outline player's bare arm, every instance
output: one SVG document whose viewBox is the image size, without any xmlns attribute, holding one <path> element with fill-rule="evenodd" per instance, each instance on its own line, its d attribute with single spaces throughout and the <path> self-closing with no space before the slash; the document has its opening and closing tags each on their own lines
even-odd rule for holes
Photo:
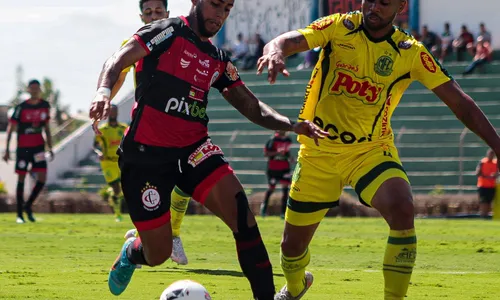
<svg viewBox="0 0 500 300">
<path fill-rule="evenodd" d="M 439 86 L 432 91 L 450 108 L 460 121 L 481 138 L 493 149 L 498 157 L 500 154 L 500 138 L 495 129 L 484 114 L 471 97 L 464 92 L 455 81 L 450 81 Z"/>
<path fill-rule="evenodd" d="M 282 73 L 285 77 L 290 75 L 285 65 L 285 58 L 296 53 L 303 52 L 309 50 L 310 48 L 303 34 L 297 31 L 290 31 L 279 36 L 269 42 L 264 48 L 263 56 L 257 62 L 258 69 L 258 74 L 261 74 L 264 68 L 268 67 L 268 80 L 272 85 L 275 81 L 278 73 Z"/>
<path fill-rule="evenodd" d="M 52 159 L 54 155 L 52 149 L 52 137 L 51 133 L 50 126 L 49 122 L 47 122 L 44 127 L 44 130 L 46 138 L 46 143 L 49 150 L 49 155 L 50 153 L 51 159 Z"/>
<path fill-rule="evenodd" d="M 93 128 L 96 133 L 100 135 L 100 132 L 97 127 L 100 120 L 106 119 L 109 113 L 110 109 L 111 90 L 117 82 L 121 74 L 123 69 L 135 63 L 147 55 L 146 50 L 134 39 L 130 39 L 123 47 L 109 58 L 105 63 L 99 77 L 97 94 L 92 102 L 89 114 L 89 117 L 94 121 Z"/>
<path fill-rule="evenodd" d="M 328 135 L 328 132 L 323 131 L 313 123 L 306 121 L 297 123 L 293 122 L 288 118 L 280 114 L 269 106 L 258 99 L 255 96 L 245 85 L 241 85 L 234 88 L 227 90 L 223 93 L 224 98 L 243 115 L 252 122 L 258 125 L 271 130 L 275 130 L 294 131 L 295 133 L 305 135 L 315 140 L 318 145 L 318 139 L 321 139 Z"/>
<path fill-rule="evenodd" d="M 117 81 L 111 90 L 110 100 L 112 100 L 120 90 L 124 83 L 126 78 L 127 74 L 126 72 L 121 72 Z"/>
<path fill-rule="evenodd" d="M 17 124 L 10 122 L 9 123 L 7 129 L 6 148 L 5 152 L 3 156 L 3 160 L 7 163 L 10 159 L 10 141 L 12 137 L 12 133 L 17 130 Z"/>
</svg>

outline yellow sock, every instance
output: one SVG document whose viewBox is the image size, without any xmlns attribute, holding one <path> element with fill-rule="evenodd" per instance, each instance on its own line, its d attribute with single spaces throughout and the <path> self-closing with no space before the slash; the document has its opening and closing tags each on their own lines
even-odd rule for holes
<svg viewBox="0 0 500 300">
<path fill-rule="evenodd" d="M 417 240 L 414 228 L 409 230 L 403 230 L 399 231 L 395 230 L 391 230 L 389 236 L 383 264 L 383 271 L 385 282 L 385 300 L 402 300 L 406 295 L 411 277 L 416 258 L 417 251 Z"/>
<path fill-rule="evenodd" d="M 109 203 L 113 210 L 116 218 L 121 217 L 121 203 L 122 193 L 121 193 L 118 195 L 115 194 L 114 191 L 112 191 L 110 192 Z"/>
<path fill-rule="evenodd" d="M 180 236 L 180 230 L 182 222 L 189 204 L 190 196 L 183 192 L 176 186 L 173 190 L 171 194 L 171 219 L 172 233 L 174 237 Z"/>
<path fill-rule="evenodd" d="M 286 257 L 281 252 L 281 266 L 285 276 L 287 283 L 287 290 L 293 297 L 297 297 L 304 289 L 306 285 L 305 276 L 305 269 L 310 261 L 310 253 L 308 248 L 305 253 L 297 257 Z"/>
</svg>

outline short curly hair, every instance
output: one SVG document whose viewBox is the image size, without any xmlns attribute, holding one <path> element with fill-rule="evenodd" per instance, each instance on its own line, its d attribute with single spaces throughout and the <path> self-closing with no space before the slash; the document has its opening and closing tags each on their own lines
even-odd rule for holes
<svg viewBox="0 0 500 300">
<path fill-rule="evenodd" d="M 143 9 L 144 2 L 145 3 L 149 1 L 151 0 L 141 0 L 139 1 L 139 5 L 141 12 Z M 164 0 L 162 1 L 166 9 L 168 8 L 168 0 Z"/>
</svg>

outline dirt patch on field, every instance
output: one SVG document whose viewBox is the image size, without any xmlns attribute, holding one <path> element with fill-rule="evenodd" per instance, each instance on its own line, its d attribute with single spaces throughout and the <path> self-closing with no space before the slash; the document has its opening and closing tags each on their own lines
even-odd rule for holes
<svg viewBox="0 0 500 300">
<path fill-rule="evenodd" d="M 113 213 L 107 202 L 100 196 L 96 194 L 61 192 L 43 193 L 35 203 L 33 211 L 41 213 Z M 417 216 L 440 216 L 453 215 L 459 213 L 473 214 L 478 213 L 479 203 L 476 194 L 466 195 L 418 195 L 414 195 L 415 211 Z M 358 201 L 357 198 L 345 193 L 341 196 L 339 206 L 330 209 L 326 216 L 372 217 L 377 217 L 381 215 L 375 210 L 365 206 Z M 16 212 L 16 201 L 14 196 L 0 195 L 0 212 Z M 275 192 L 271 198 L 268 209 L 268 214 L 273 215 L 279 215 L 281 207 L 281 192 Z M 255 214 L 259 213 L 261 204 L 264 198 L 265 192 L 253 194 L 249 196 L 250 208 Z M 193 214 L 209 214 L 210 212 L 195 201 L 191 201 L 189 206 L 188 213 Z"/>
</svg>

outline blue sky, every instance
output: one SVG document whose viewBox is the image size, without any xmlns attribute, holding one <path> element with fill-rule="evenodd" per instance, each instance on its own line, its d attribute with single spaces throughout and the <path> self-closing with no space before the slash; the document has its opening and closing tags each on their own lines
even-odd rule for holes
<svg viewBox="0 0 500 300">
<path fill-rule="evenodd" d="M 18 0 L 14 1 L 0 1 L 0 41 L 1 57 L 0 88 L 0 104 L 6 104 L 15 93 L 15 69 L 20 63 L 24 69 L 24 79 L 50 77 L 61 92 L 61 100 L 63 104 L 69 104 L 73 112 L 79 109 L 86 111 L 95 92 L 98 75 L 105 60 L 119 48 L 123 40 L 129 37 L 142 26 L 139 16 L 138 0 Z M 169 8 L 172 17 L 188 13 L 191 4 L 190 0 L 169 0 Z M 127 80 L 118 97 L 133 88 L 132 76 L 128 76 Z"/>
</svg>

